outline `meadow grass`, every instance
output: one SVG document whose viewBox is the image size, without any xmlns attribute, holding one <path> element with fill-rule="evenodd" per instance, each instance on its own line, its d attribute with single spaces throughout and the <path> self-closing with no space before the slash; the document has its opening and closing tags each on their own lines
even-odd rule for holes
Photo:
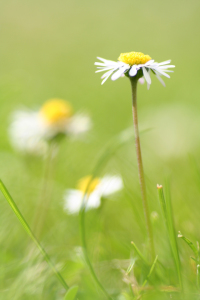
<svg viewBox="0 0 200 300">
<path fill-rule="evenodd" d="M 176 299 L 193 300 L 200 299 L 199 259 L 200 179 L 200 165 L 199 161 L 200 145 L 199 130 L 200 93 L 199 84 L 199 1 L 193 0 L 189 2 L 175 1 L 116 1 L 42 1 L 7 0 L 0 3 L 1 42 L 0 95 L 0 118 L 0 178 L 17 206 L 12 210 L 4 197 L 0 194 L 0 300 L 63 299 L 95 300 L 108 299 L 119 300 L 142 299 Z M 26 107 L 38 109 L 48 98 L 59 97 L 70 101 L 76 112 L 80 110 L 89 113 L 93 122 L 93 128 L 83 140 L 64 139 L 59 146 L 59 152 L 52 162 L 51 173 L 46 180 L 48 188 L 44 198 L 45 158 L 24 155 L 12 148 L 8 135 L 10 116 L 15 109 Z M 155 244 L 155 258 L 150 259 L 139 186 L 132 124 L 131 95 L 128 79 L 123 78 L 114 82 L 108 81 L 101 87 L 99 74 L 94 74 L 96 55 L 115 61 L 120 53 L 129 51 L 141 51 L 150 55 L 157 61 L 171 59 L 176 68 L 164 89 L 154 77 L 149 92 L 145 86 L 138 86 L 138 111 L 145 176 Z M 68 215 L 63 208 L 63 193 L 68 188 L 74 188 L 78 180 L 85 175 L 102 176 L 108 173 L 121 173 L 125 188 L 110 199 L 102 199 L 102 204 L 98 209 L 87 211 L 82 210 L 80 215 Z M 44 217 L 40 230 L 35 232 L 35 223 L 39 216 L 38 209 L 43 211 Z M 15 215 L 20 216 L 21 224 Z"/>
</svg>

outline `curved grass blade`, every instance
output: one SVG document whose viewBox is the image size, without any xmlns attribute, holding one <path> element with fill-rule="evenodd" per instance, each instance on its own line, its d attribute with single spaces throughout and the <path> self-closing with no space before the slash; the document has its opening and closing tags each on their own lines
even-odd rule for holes
<svg viewBox="0 0 200 300">
<path fill-rule="evenodd" d="M 179 232 L 178 237 L 184 240 L 192 250 L 195 255 L 195 258 L 191 257 L 191 259 L 193 259 L 196 263 L 196 268 L 197 282 L 197 286 L 199 290 L 200 287 L 200 266 L 199 262 L 200 264 L 199 257 L 199 245 L 197 242 L 197 249 L 194 245 L 189 239 L 182 235 L 180 231 Z"/>
<path fill-rule="evenodd" d="M 65 295 L 63 300 L 74 300 L 78 291 L 79 287 L 77 286 L 71 286 L 73 287 L 69 288 L 68 292 L 65 294 L 67 295 Z"/>
<path fill-rule="evenodd" d="M 180 238 L 186 242 L 186 243 L 191 249 L 195 255 L 196 258 L 198 259 L 199 254 L 197 249 L 194 245 L 189 239 L 182 235 L 180 231 L 179 230 L 178 237 L 179 238 Z"/>
<path fill-rule="evenodd" d="M 28 224 L 12 198 L 10 194 L 2 181 L 0 179 L 0 189 L 5 198 L 11 207 L 13 211 L 19 220 L 25 230 L 31 238 L 36 245 L 39 250 L 48 264 L 49 265 L 59 281 L 65 289 L 66 290 L 70 289 L 60 273 L 55 267 L 51 261 L 48 255 L 44 249 L 40 244 L 39 242 L 30 228 Z"/>
</svg>

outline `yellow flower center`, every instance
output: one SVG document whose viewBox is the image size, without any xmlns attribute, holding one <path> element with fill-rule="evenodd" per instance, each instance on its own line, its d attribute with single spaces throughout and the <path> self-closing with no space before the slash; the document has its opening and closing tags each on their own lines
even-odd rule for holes
<svg viewBox="0 0 200 300">
<path fill-rule="evenodd" d="M 132 66 L 133 65 L 144 64 L 150 60 L 151 60 L 151 57 L 148 55 L 144 55 L 143 53 L 139 52 L 129 52 L 127 53 L 121 53 L 118 59 L 119 61 L 123 62 Z"/>
<path fill-rule="evenodd" d="M 72 116 L 73 112 L 72 105 L 71 107 L 70 103 L 64 100 L 60 99 L 51 99 L 44 103 L 44 104 L 41 109 L 40 112 L 42 116 L 45 120 L 46 121 L 51 124 L 59 123 L 66 120 L 67 119 Z"/>
<path fill-rule="evenodd" d="M 93 180 L 91 175 L 88 176 L 84 177 L 81 179 L 79 181 L 77 185 L 77 189 L 83 192 L 84 193 L 88 192 L 87 193 L 88 195 L 92 193 L 96 188 L 99 184 L 100 183 L 100 179 L 98 178 L 93 178 Z"/>
</svg>

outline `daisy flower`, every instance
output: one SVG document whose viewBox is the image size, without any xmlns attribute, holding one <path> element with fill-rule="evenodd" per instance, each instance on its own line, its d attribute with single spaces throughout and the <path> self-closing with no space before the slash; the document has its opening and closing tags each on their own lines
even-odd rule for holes
<svg viewBox="0 0 200 300">
<path fill-rule="evenodd" d="M 19 110 L 14 112 L 12 116 L 11 124 L 9 128 L 9 133 L 11 142 L 13 146 L 22 151 L 34 154 L 44 154 L 48 146 L 48 141 L 53 139 L 60 134 L 71 136 L 76 136 L 81 134 L 89 130 L 91 126 L 91 122 L 88 116 L 79 113 L 75 114 L 71 105 L 69 102 L 61 99 L 49 99 L 38 111 L 24 110 Z"/>
<path fill-rule="evenodd" d="M 145 55 L 140 52 L 130 52 L 128 53 L 121 53 L 117 62 L 113 61 L 104 59 L 99 57 L 96 57 L 102 62 L 95 62 L 95 66 L 96 64 L 98 69 L 96 72 L 102 72 L 106 71 L 101 78 L 103 79 L 102 84 L 111 76 L 111 80 L 115 80 L 125 75 L 131 77 L 138 76 L 139 80 L 143 75 L 147 83 L 147 88 L 149 89 L 151 83 L 150 70 L 154 73 L 163 86 L 165 86 L 165 84 L 161 77 L 162 75 L 170 79 L 169 72 L 174 72 L 167 68 L 174 68 L 174 65 L 168 65 L 172 60 L 168 60 L 160 63 L 155 62 L 149 55 Z"/>
<path fill-rule="evenodd" d="M 86 210 L 97 208 L 100 206 L 102 197 L 106 197 L 117 192 L 123 188 L 123 182 L 120 176 L 115 176 L 107 175 L 102 178 L 93 178 L 89 175 L 79 180 L 77 185 L 77 189 L 69 189 L 65 191 L 64 198 L 64 208 L 67 212 L 71 214 L 78 213 L 81 207 L 83 202 L 83 198 L 85 194 L 87 195 Z"/>
</svg>

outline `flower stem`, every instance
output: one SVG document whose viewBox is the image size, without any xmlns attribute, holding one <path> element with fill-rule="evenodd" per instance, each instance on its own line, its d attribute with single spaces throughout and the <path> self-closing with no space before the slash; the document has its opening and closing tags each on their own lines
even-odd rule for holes
<svg viewBox="0 0 200 300">
<path fill-rule="evenodd" d="M 137 159 L 138 167 L 139 179 L 142 197 L 143 206 L 146 224 L 147 231 L 150 245 L 151 253 L 151 258 L 154 259 L 155 255 L 154 245 L 153 240 L 153 234 L 152 229 L 148 204 L 146 194 L 146 189 L 144 175 L 142 159 L 140 141 L 138 124 L 137 105 L 137 83 L 138 79 L 135 75 L 134 77 L 129 77 L 131 82 L 132 94 L 132 103 L 133 119 L 135 135 L 135 142 Z"/>
</svg>

